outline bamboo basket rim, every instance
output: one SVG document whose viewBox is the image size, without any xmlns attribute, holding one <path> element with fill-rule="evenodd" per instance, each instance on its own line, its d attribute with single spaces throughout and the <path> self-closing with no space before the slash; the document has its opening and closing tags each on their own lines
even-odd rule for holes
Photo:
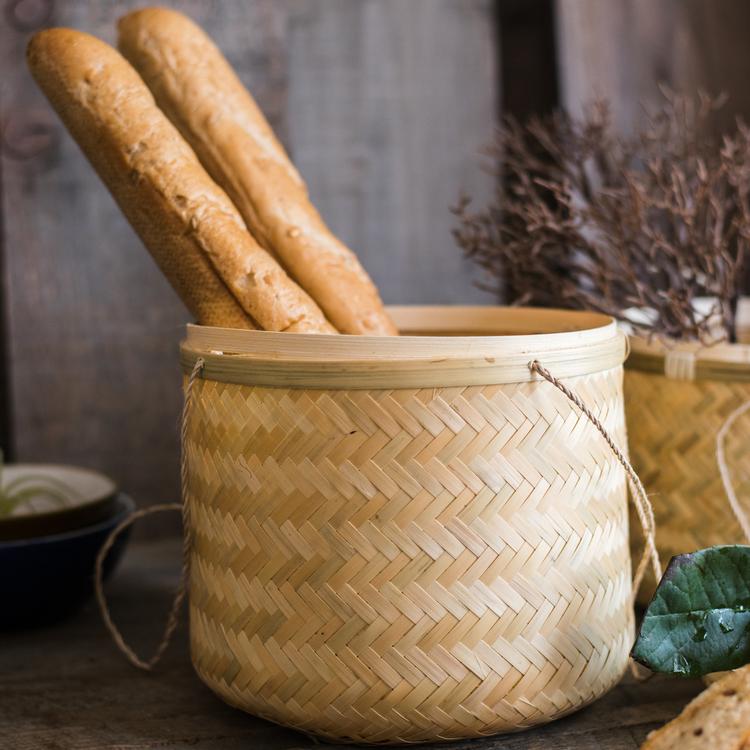
<svg viewBox="0 0 750 750">
<path fill-rule="evenodd" d="M 736 313 L 737 334 L 739 341 L 734 343 L 723 341 L 709 345 L 693 342 L 664 341 L 655 337 L 648 337 L 635 334 L 630 334 L 631 354 L 626 364 L 626 368 L 645 372 L 659 373 L 671 378 L 694 380 L 750 381 L 750 297 L 741 297 L 738 302 Z M 704 298 L 702 302 L 710 302 L 710 298 Z"/>
<path fill-rule="evenodd" d="M 559 377 L 569 377 L 607 370 L 622 365 L 626 351 L 626 336 L 618 330 L 616 322 L 606 315 L 580 311 L 490 306 L 395 306 L 388 309 L 404 335 L 396 337 L 296 334 L 187 325 L 187 335 L 181 346 L 182 372 L 189 373 L 199 356 L 205 361 L 203 377 L 242 384 L 307 388 L 411 388 L 461 386 L 526 382 L 539 378 L 528 370 L 531 361 L 538 358 Z M 500 330 L 503 335 L 489 335 Z"/>
<path fill-rule="evenodd" d="M 680 358 L 690 363 L 690 380 L 709 380 L 750 381 L 750 344 L 722 342 L 708 346 L 695 342 L 682 342 L 666 343 L 660 340 L 630 335 L 631 354 L 626 364 L 627 369 L 664 374 L 668 375 L 668 360 Z"/>
</svg>

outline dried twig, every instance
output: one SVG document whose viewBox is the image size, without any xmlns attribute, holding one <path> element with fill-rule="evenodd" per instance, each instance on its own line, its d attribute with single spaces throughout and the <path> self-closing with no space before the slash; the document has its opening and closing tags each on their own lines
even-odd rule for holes
<svg viewBox="0 0 750 750">
<path fill-rule="evenodd" d="M 532 119 L 523 127 L 510 118 L 504 122 L 489 153 L 500 171 L 494 202 L 480 212 L 471 212 L 469 199 L 463 198 L 454 210 L 460 221 L 453 234 L 463 251 L 486 271 L 492 288 L 506 282 L 514 293 L 513 303 L 594 309 L 631 322 L 639 333 L 680 340 L 699 340 L 707 344 L 723 338 L 734 340 L 736 307 L 750 235 L 750 129 L 739 121 L 735 130 L 718 141 L 707 135 L 711 116 L 723 101 L 702 95 L 694 100 L 665 92 L 665 108 L 648 118 L 643 130 L 630 140 L 614 136 L 607 104 L 598 102 L 590 106 L 580 122 L 560 112 L 547 119 Z M 697 310 L 694 302 L 699 296 L 715 299 L 709 310 Z M 632 318 L 632 307 L 648 312 L 646 317 Z"/>
</svg>

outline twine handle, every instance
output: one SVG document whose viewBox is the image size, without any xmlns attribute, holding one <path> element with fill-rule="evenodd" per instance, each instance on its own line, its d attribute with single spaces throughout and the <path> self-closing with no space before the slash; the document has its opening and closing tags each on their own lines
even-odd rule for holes
<svg viewBox="0 0 750 750">
<path fill-rule="evenodd" d="M 170 643 L 179 622 L 179 613 L 187 592 L 190 564 L 190 552 L 192 544 L 192 536 L 189 517 L 189 505 L 187 501 L 187 457 L 185 449 L 189 415 L 192 401 L 193 386 L 205 363 L 203 357 L 198 357 L 191 372 L 185 391 L 181 423 L 181 480 L 182 502 L 155 505 L 134 512 L 116 526 L 108 536 L 98 553 L 96 558 L 94 579 L 96 596 L 103 621 L 117 647 L 134 666 L 145 671 L 151 671 L 160 660 Z M 103 572 L 104 562 L 110 550 L 121 533 L 143 517 L 165 511 L 181 511 L 183 531 L 182 562 L 180 581 L 174 595 L 165 627 L 157 648 L 149 659 L 141 659 L 127 643 L 112 618 L 103 588 Z"/>
<path fill-rule="evenodd" d="M 737 419 L 742 415 L 750 410 L 750 402 L 749 400 L 732 411 L 725 421 L 717 434 L 716 443 L 716 457 L 722 482 L 731 508 L 738 522 L 747 541 L 750 542 L 750 519 L 738 500 L 729 470 L 725 454 L 725 443 L 727 435 Z"/>
<path fill-rule="evenodd" d="M 662 573 L 661 563 L 655 541 L 655 521 L 652 507 L 643 484 L 632 466 L 598 418 L 590 411 L 579 397 L 554 376 L 535 359 L 529 365 L 530 370 L 539 375 L 560 390 L 570 401 L 576 405 L 603 437 L 619 462 L 623 467 L 632 485 L 634 503 L 645 537 L 645 546 L 633 580 L 633 598 L 635 598 L 650 560 L 657 583 L 661 579 Z"/>
<path fill-rule="evenodd" d="M 126 642 L 112 619 L 103 588 L 103 568 L 105 560 L 116 540 L 124 530 L 128 528 L 141 518 L 159 512 L 180 510 L 182 506 L 178 503 L 156 505 L 135 511 L 117 525 L 109 535 L 97 554 L 94 579 L 96 596 L 104 623 L 116 645 L 131 663 L 138 668 L 148 671 L 159 661 L 167 647 L 177 626 L 179 611 L 185 595 L 185 582 L 183 577 L 175 594 L 166 625 L 161 640 L 152 657 L 146 660 L 140 658 Z"/>
</svg>

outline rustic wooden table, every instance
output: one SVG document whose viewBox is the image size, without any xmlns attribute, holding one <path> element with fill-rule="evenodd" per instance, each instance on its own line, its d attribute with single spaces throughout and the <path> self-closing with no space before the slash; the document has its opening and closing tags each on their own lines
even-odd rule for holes
<svg viewBox="0 0 750 750">
<path fill-rule="evenodd" d="M 116 650 L 102 624 L 93 601 L 77 617 L 53 627 L 0 636 L 0 748 L 19 750 L 125 750 L 195 748 L 202 750 L 283 750 L 334 747 L 228 708 L 198 681 L 190 666 L 186 630 L 183 626 L 156 672 L 149 675 L 132 668 Z M 449 745 L 450 750 L 534 750 L 541 748 L 586 750 L 637 748 L 650 730 L 674 716 L 701 688 L 699 681 L 656 678 L 639 685 L 626 678 L 623 683 L 594 705 L 560 721 L 524 733 Z M 113 613 L 129 640 L 142 651 L 154 646 L 164 619 L 177 574 L 179 551 L 176 541 L 133 544 L 109 588 Z"/>
</svg>

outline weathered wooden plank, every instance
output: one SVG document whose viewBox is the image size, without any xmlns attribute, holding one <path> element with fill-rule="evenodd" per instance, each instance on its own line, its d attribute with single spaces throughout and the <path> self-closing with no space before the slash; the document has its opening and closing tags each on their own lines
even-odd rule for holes
<svg viewBox="0 0 750 750">
<path fill-rule="evenodd" d="M 736 114 L 750 115 L 750 91 L 746 84 L 750 71 L 750 57 L 747 53 L 747 30 L 750 26 L 750 4 L 737 0 L 717 0 L 707 3 L 702 0 L 622 0 L 618 2 L 601 2 L 597 0 L 557 0 L 558 26 L 558 44 L 563 102 L 574 111 L 594 96 L 605 96 L 611 101 L 618 126 L 625 131 L 633 127 L 641 112 L 641 105 L 659 102 L 659 85 L 665 84 L 677 91 L 693 93 L 699 88 L 715 94 L 724 91 L 731 95 L 718 126 L 732 121 Z"/>
<path fill-rule="evenodd" d="M 229 708 L 202 686 L 190 666 L 185 626 L 178 629 L 178 637 L 153 675 L 133 669 L 115 649 L 92 603 L 81 615 L 62 625 L 25 633 L 0 635 L 0 747 L 18 750 L 112 750 L 128 748 L 169 750 L 188 747 L 204 750 L 288 750 L 315 750 L 335 748 Z M 656 678 L 638 685 L 627 676 L 621 685 L 593 705 L 569 717 L 523 733 L 449 745 L 452 750 L 563 750 L 636 749 L 649 731 L 675 715 L 703 686 L 698 680 Z M 133 545 L 109 589 L 114 616 L 131 644 L 144 654 L 149 653 L 159 635 L 179 565 L 179 551 L 176 541 Z"/>
<path fill-rule="evenodd" d="M 478 150 L 489 142 L 496 113 L 498 85 L 492 4 L 484 0 L 367 0 L 354 3 L 347 0 L 293 0 L 289 34 L 289 133 L 296 161 L 309 184 L 311 194 L 331 226 L 358 253 L 380 287 L 385 300 L 392 303 L 447 303 L 492 302 L 491 297 L 473 287 L 474 271 L 457 250 L 449 233 L 454 221 L 449 211 L 462 188 L 483 204 L 491 188 L 491 179 L 479 169 Z"/>
</svg>

